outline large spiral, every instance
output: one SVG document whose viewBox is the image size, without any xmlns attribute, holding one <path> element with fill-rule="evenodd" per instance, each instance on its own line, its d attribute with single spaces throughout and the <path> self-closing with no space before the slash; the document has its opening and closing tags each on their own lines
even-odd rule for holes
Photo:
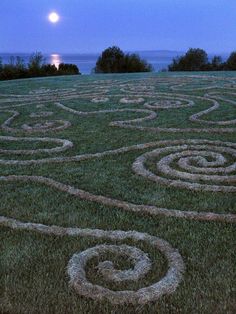
<svg viewBox="0 0 236 314">
<path fill-rule="evenodd" d="M 177 288 L 182 280 L 185 269 L 184 262 L 178 250 L 174 248 L 166 241 L 155 236 L 135 231 L 125 231 L 119 230 L 109 231 L 98 229 L 65 228 L 58 226 L 49 226 L 41 224 L 28 222 L 26 223 L 10 218 L 0 216 L 0 226 L 6 227 L 19 230 L 26 230 L 48 235 L 78 237 L 88 237 L 113 241 L 119 241 L 132 240 L 135 244 L 135 246 L 129 246 L 125 244 L 117 245 L 107 245 L 109 244 L 98 245 L 73 255 L 68 264 L 67 270 L 72 288 L 80 295 L 94 299 L 99 301 L 105 299 L 114 304 L 145 304 L 149 302 L 158 300 L 161 296 L 173 293 Z M 106 280 L 120 283 L 132 280 L 137 281 L 144 277 L 151 269 L 152 263 L 147 254 L 135 247 L 142 242 L 150 246 L 155 250 L 158 250 L 167 259 L 168 269 L 165 276 L 160 280 L 148 286 L 135 291 L 128 290 L 114 291 L 89 282 L 86 275 L 86 266 L 91 259 L 95 257 L 99 257 L 107 253 L 119 255 L 129 259 L 133 266 L 133 269 L 123 270 L 117 270 L 111 261 L 106 261 L 99 263 L 97 270 Z"/>
<path fill-rule="evenodd" d="M 158 148 L 150 152 L 148 152 L 137 158 L 133 165 L 134 172 L 149 179 L 158 183 L 181 188 L 188 188 L 186 189 L 201 191 L 201 190 L 219 192 L 236 192 L 236 144 L 232 143 L 218 141 L 196 140 L 185 140 L 180 141 L 174 141 L 166 147 Z M 154 163 L 156 166 L 156 172 L 152 171 L 148 169 L 148 163 Z"/>
</svg>

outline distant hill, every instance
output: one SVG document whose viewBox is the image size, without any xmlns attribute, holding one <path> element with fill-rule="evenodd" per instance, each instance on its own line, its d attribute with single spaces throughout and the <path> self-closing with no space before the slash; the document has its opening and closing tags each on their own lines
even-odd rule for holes
<svg viewBox="0 0 236 314">
<path fill-rule="evenodd" d="M 142 50 L 144 51 L 134 51 L 134 53 L 137 53 L 141 55 L 145 55 L 150 57 L 155 55 L 155 57 L 166 57 L 168 58 L 173 57 L 184 54 L 184 51 L 180 51 L 164 50 L 146 50 L 148 51 Z"/>
</svg>

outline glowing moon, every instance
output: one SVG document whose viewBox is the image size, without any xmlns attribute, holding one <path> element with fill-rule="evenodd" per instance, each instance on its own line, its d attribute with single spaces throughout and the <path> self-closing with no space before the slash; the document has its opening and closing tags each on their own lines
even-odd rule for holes
<svg viewBox="0 0 236 314">
<path fill-rule="evenodd" d="M 48 17 L 49 21 L 52 23 L 57 23 L 59 21 L 60 17 L 56 12 L 51 12 Z"/>
</svg>

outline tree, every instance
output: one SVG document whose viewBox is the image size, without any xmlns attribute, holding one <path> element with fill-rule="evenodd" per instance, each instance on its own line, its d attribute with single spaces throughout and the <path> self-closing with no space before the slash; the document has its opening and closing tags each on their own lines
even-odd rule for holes
<svg viewBox="0 0 236 314">
<path fill-rule="evenodd" d="M 122 72 L 122 69 L 124 65 L 124 54 L 122 50 L 118 47 L 117 46 L 113 46 L 108 48 L 102 52 L 102 54 L 98 59 L 96 64 L 95 73 L 117 73 Z"/>
<path fill-rule="evenodd" d="M 29 72 L 31 76 L 39 76 L 41 73 L 41 69 L 44 64 L 45 64 L 45 60 L 42 54 L 43 53 L 37 52 L 35 53 L 33 53 L 30 57 L 28 65 Z"/>
<path fill-rule="evenodd" d="M 117 73 L 140 72 L 150 72 L 152 69 L 151 65 L 148 64 L 145 60 L 141 60 L 141 58 L 136 54 L 125 54 L 119 47 L 115 46 L 108 48 L 102 52 L 101 56 L 98 58 L 95 69 L 94 68 L 95 73 Z"/>
<path fill-rule="evenodd" d="M 202 70 L 204 66 L 208 63 L 208 58 L 207 54 L 204 50 L 200 49 L 191 49 L 193 48 L 189 49 L 185 56 L 185 61 L 184 59 L 187 68 L 190 71 L 197 71 Z"/>
<path fill-rule="evenodd" d="M 235 51 L 231 53 L 226 63 L 228 71 L 229 70 L 236 70 L 236 51 Z"/>
<path fill-rule="evenodd" d="M 195 48 L 190 48 L 184 56 L 178 57 L 175 59 L 173 59 L 173 61 L 171 65 L 169 65 L 169 71 L 197 71 L 206 70 L 208 65 L 208 58 L 207 53 L 203 50 L 198 48 L 194 49 Z"/>
<path fill-rule="evenodd" d="M 221 56 L 214 56 L 211 62 L 211 70 L 216 71 L 222 70 L 224 65 L 223 64 Z"/>
<path fill-rule="evenodd" d="M 26 69 L 26 68 L 23 58 L 22 58 L 18 56 L 17 55 L 15 63 L 15 67 L 20 71 L 25 71 Z"/>
</svg>

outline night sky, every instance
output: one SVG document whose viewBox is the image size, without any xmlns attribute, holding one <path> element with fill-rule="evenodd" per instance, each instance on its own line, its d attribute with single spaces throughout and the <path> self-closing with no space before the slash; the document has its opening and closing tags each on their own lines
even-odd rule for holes
<svg viewBox="0 0 236 314">
<path fill-rule="evenodd" d="M 236 50 L 236 0 L 0 0 L 0 52 L 25 52 L 40 51 L 48 53 L 68 53 L 99 52 L 105 48 L 115 44 L 126 50 L 178 50 L 183 51 L 191 47 L 199 47 L 211 52 L 221 53 Z M 57 24 L 53 24 L 48 21 L 48 14 L 55 10 L 61 17 Z"/>
</svg>

